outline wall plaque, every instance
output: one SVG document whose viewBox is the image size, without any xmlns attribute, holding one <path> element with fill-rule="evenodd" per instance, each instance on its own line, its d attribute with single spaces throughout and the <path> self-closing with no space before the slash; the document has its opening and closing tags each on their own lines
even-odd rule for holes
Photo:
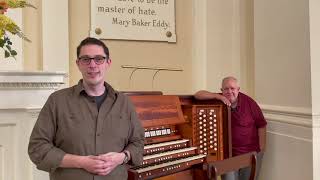
<svg viewBox="0 0 320 180">
<path fill-rule="evenodd" d="M 112 39 L 135 40 L 166 41 L 171 42 L 176 42 L 175 21 L 175 0 L 91 0 L 91 26 L 90 35 L 102 39 Z"/>
</svg>

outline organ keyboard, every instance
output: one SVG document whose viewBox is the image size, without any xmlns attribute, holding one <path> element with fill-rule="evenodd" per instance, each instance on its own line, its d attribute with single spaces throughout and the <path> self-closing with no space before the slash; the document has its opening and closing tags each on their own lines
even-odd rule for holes
<svg viewBox="0 0 320 180">
<path fill-rule="evenodd" d="M 143 162 L 141 166 L 132 167 L 128 170 L 129 180 L 152 179 L 164 176 L 170 177 L 166 179 L 176 179 L 166 175 L 182 172 L 199 167 L 208 159 L 213 160 L 221 160 L 228 157 L 231 151 L 230 140 L 230 135 L 228 130 L 229 126 L 228 109 L 221 103 L 217 101 L 197 101 L 191 96 L 155 95 L 151 94 L 147 95 L 136 95 L 131 93 L 129 95 L 136 109 L 139 118 L 145 130 L 145 142 Z"/>
</svg>

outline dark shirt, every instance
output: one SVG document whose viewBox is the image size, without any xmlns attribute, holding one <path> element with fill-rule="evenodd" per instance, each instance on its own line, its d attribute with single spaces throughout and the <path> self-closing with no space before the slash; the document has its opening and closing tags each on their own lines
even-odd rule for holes
<svg viewBox="0 0 320 180">
<path fill-rule="evenodd" d="M 128 97 L 116 91 L 109 85 L 105 83 L 107 93 L 107 97 L 102 103 L 99 112 L 94 97 L 89 97 L 85 92 L 82 85 L 82 81 L 79 81 L 78 85 L 65 89 L 57 91 L 51 94 L 41 111 L 32 132 L 30 139 L 28 152 L 31 159 L 36 165 L 39 170 L 49 171 L 51 180 L 114 180 L 127 180 L 127 171 L 125 165 L 118 165 L 108 176 L 96 176 L 82 169 L 72 168 L 60 168 L 61 161 L 66 153 L 83 156 L 104 154 L 110 152 L 121 152 L 127 149 L 131 155 L 131 164 L 136 165 L 142 164 L 144 139 L 144 131 L 138 119 L 134 108 Z"/>
<path fill-rule="evenodd" d="M 250 97 L 240 92 L 238 96 L 238 102 L 236 108 L 231 110 L 232 138 L 232 142 L 233 156 L 243 154 L 248 152 L 255 151 L 260 152 L 259 138 L 258 133 L 258 129 L 265 127 L 267 123 L 258 104 Z"/>
<path fill-rule="evenodd" d="M 102 95 L 98 96 L 94 96 L 98 110 L 99 111 L 101 106 L 105 99 L 107 95 L 107 89 L 105 89 L 104 93 Z"/>
</svg>

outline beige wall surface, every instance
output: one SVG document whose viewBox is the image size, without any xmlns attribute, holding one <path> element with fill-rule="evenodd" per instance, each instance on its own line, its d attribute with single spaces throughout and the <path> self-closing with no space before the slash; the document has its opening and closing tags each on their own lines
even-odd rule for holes
<svg viewBox="0 0 320 180">
<path fill-rule="evenodd" d="M 190 82 L 191 78 L 191 68 L 190 66 L 192 58 L 192 0 L 176 0 L 176 19 L 177 43 L 142 41 L 114 40 L 104 40 L 110 50 L 110 54 L 112 61 L 111 68 L 106 78 L 109 83 L 119 90 L 157 90 L 166 93 L 172 93 L 181 94 L 190 93 L 192 85 Z M 70 52 L 70 85 L 75 84 L 81 77 L 75 64 L 76 56 L 75 50 L 80 41 L 89 35 L 90 25 L 90 0 L 85 0 L 81 1 L 75 0 L 69 0 Z M 154 81 L 152 83 L 152 77 L 155 71 L 147 70 L 139 70 L 134 73 L 131 82 L 129 80 L 130 74 L 133 70 L 120 68 L 123 65 L 129 65 L 153 67 L 180 68 L 184 70 L 181 72 L 166 72 L 162 71 L 157 74 Z"/>
<path fill-rule="evenodd" d="M 267 131 L 267 147 L 263 162 L 261 176 L 262 180 L 272 179 L 276 180 L 281 179 L 318 179 L 313 172 L 318 170 L 315 165 L 313 155 L 320 151 L 315 147 L 318 137 L 314 135 L 315 131 L 311 109 L 313 105 L 312 100 L 311 88 L 313 84 L 311 76 L 310 42 L 309 13 L 309 0 L 260 0 L 254 2 L 254 39 L 255 61 L 254 65 L 255 77 L 255 96 L 258 102 L 261 106 L 264 114 L 268 122 Z"/>
<path fill-rule="evenodd" d="M 27 71 L 38 71 L 42 70 L 42 47 L 41 40 L 42 42 L 41 21 L 41 0 L 31 0 L 27 2 L 29 2 L 36 7 L 37 7 L 37 9 L 29 8 L 24 8 L 23 11 L 23 30 L 26 35 L 32 42 L 28 42 L 24 41 L 23 44 L 24 60 L 25 58 L 24 65 L 24 69 Z"/>
<path fill-rule="evenodd" d="M 309 34 L 309 22 L 308 1 L 296 0 L 270 0 L 268 1 L 255 1 L 254 27 L 255 35 L 255 90 L 256 96 L 259 102 L 265 104 L 284 106 L 302 107 L 311 108 L 311 88 Z"/>
<path fill-rule="evenodd" d="M 221 86 L 221 80 L 223 77 L 232 75 L 238 78 L 241 87 L 241 91 L 253 96 L 253 82 L 254 78 L 253 73 L 254 60 L 253 45 L 253 0 L 243 1 L 231 1 L 216 0 L 212 1 L 207 1 L 207 50 L 207 89 L 218 92 Z"/>
</svg>

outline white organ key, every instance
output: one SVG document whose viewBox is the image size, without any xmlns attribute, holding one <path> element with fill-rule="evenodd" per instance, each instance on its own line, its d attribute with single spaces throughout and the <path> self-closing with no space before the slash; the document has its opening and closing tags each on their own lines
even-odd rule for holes
<svg viewBox="0 0 320 180">
<path fill-rule="evenodd" d="M 187 139 L 184 139 L 180 140 L 172 141 L 161 143 L 149 145 L 144 146 L 145 151 L 147 149 L 148 149 L 160 147 L 170 145 L 178 144 L 190 141 Z"/>
<path fill-rule="evenodd" d="M 156 130 L 156 134 L 157 136 L 161 135 L 161 130 Z"/>
<path fill-rule="evenodd" d="M 145 137 L 150 137 L 150 132 L 148 131 L 145 132 Z"/>
<path fill-rule="evenodd" d="M 166 135 L 167 133 L 166 129 L 162 129 L 162 135 Z"/>
<path fill-rule="evenodd" d="M 161 157 L 175 154 L 180 153 L 181 153 L 197 149 L 197 147 L 188 147 L 190 148 L 186 148 L 170 151 L 161 153 L 145 156 L 144 155 L 143 160 L 147 160 L 149 159 Z"/>
<path fill-rule="evenodd" d="M 194 160 L 200 159 L 205 157 L 205 155 L 198 155 L 190 157 L 177 160 L 165 163 L 160 164 L 153 166 L 148 167 L 135 170 L 139 173 L 141 173 L 153 170 L 160 168 L 162 168 L 178 164 Z"/>
<path fill-rule="evenodd" d="M 151 137 L 156 136 L 156 135 L 155 131 L 150 131 L 150 135 Z"/>
</svg>

